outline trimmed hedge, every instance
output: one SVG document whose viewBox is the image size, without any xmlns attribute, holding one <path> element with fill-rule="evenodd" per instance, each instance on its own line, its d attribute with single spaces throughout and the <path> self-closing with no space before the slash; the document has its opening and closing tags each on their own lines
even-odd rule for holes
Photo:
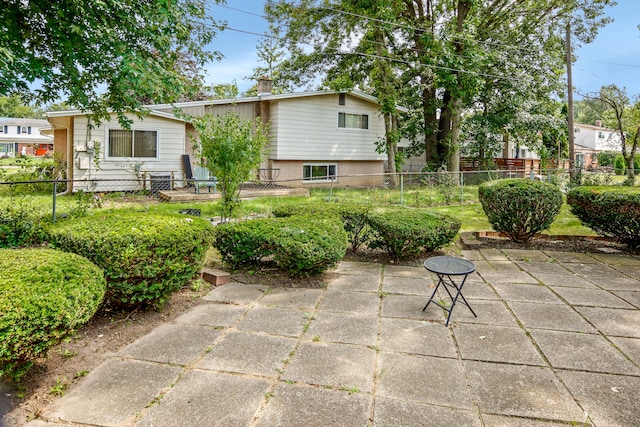
<svg viewBox="0 0 640 427">
<path fill-rule="evenodd" d="M 423 250 L 429 252 L 436 250 L 452 241 L 459 231 L 461 224 L 459 220 L 450 216 L 431 213 L 422 209 L 400 208 L 388 208 L 367 213 L 367 221 L 373 233 L 368 247 L 384 249 L 391 257 L 397 259 L 418 256 Z"/>
<path fill-rule="evenodd" d="M 31 366 L 36 359 L 45 355 L 48 349 L 86 322 L 94 315 L 104 296 L 106 283 L 101 269 L 85 258 L 77 255 L 49 249 L 0 249 L 0 270 L 2 277 L 0 284 L 0 371 L 0 377 L 9 376 L 17 381 Z"/>
<path fill-rule="evenodd" d="M 586 226 L 590 228 L 600 235 L 615 238 L 634 250 L 640 250 L 640 188 L 636 187 L 578 187 L 571 190 L 567 195 L 567 202 L 570 206 L 570 211 Z"/>
<path fill-rule="evenodd" d="M 24 246 L 41 241 L 44 235 L 44 225 L 43 216 L 38 207 L 28 202 L 22 198 L 11 198 L 0 201 L 0 248 L 12 248 Z"/>
<path fill-rule="evenodd" d="M 272 257 L 281 269 L 294 276 L 321 274 L 345 256 L 347 242 L 347 235 L 337 217 L 320 218 L 307 216 L 293 216 L 285 218 L 268 218 L 222 224 L 216 226 L 214 245 L 226 263 L 234 269 L 257 265 L 266 258 Z"/>
<path fill-rule="evenodd" d="M 520 179 L 515 178 L 482 183 L 478 188 L 479 199 L 482 205 L 483 209 L 495 231 L 505 233 L 512 241 L 520 243 L 527 242 L 537 233 L 549 228 L 559 213 L 563 202 L 562 193 L 559 188 L 551 184 L 528 179 Z"/>
<path fill-rule="evenodd" d="M 85 256 L 103 269 L 108 283 L 107 296 L 108 302 L 117 305 L 132 306 L 142 304 L 162 305 L 168 295 L 184 286 L 202 268 L 206 253 L 213 239 L 213 227 L 208 221 L 197 218 L 186 218 L 182 215 L 168 215 L 126 211 L 102 211 L 86 217 L 70 220 L 51 228 L 49 239 L 51 244 L 56 248 Z"/>
<path fill-rule="evenodd" d="M 279 206 L 275 207 L 272 212 L 275 217 L 310 216 L 324 218 L 335 216 L 342 220 L 344 228 L 347 233 L 349 242 L 353 251 L 356 252 L 361 245 L 367 243 L 370 236 L 367 220 L 367 214 L 372 210 L 372 206 L 367 204 L 343 203 L 338 204 L 334 203 L 311 203 L 307 204 L 302 204 Z"/>
</svg>

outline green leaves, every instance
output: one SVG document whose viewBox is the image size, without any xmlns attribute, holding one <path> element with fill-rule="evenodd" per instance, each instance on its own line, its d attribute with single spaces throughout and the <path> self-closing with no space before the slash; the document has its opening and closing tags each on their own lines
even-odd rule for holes
<svg viewBox="0 0 640 427">
<path fill-rule="evenodd" d="M 504 232 L 512 240 L 519 243 L 528 241 L 537 233 L 549 228 L 560 211 L 563 202 L 561 190 L 552 184 L 526 179 L 502 179 L 504 180 L 486 182 L 480 185 L 478 191 L 479 198 L 485 213 L 494 230 L 500 232 Z"/>
<path fill-rule="evenodd" d="M 201 117 L 188 119 L 193 125 L 197 132 L 194 136 L 199 142 L 198 151 L 204 166 L 211 170 L 211 175 L 217 177 L 222 198 L 223 207 L 222 218 L 232 218 L 236 211 L 239 204 L 239 194 L 241 184 L 249 179 L 252 171 L 257 170 L 264 155 L 269 142 L 268 127 L 259 117 L 254 121 L 242 119 L 238 113 L 231 111 L 222 116 L 208 114 Z"/>
<path fill-rule="evenodd" d="M 127 0 L 80 1 L 76 0 L 61 0 L 53 2 L 42 0 L 29 1 L 9 0 L 0 9 L 0 41 L 3 51 L 0 56 L 14 61 L 0 60 L 0 94 L 21 93 L 27 101 L 46 103 L 66 96 L 70 105 L 92 113 L 95 122 L 106 119 L 108 110 L 121 114 L 132 111 L 137 112 L 145 102 L 163 103 L 179 101 L 194 94 L 194 84 L 200 80 L 200 67 L 215 57 L 215 52 L 209 52 L 204 48 L 212 39 L 219 26 L 205 11 L 206 0 L 149 1 Z M 41 88 L 34 93 L 28 89 L 35 81 Z M 184 66 L 186 60 L 193 61 L 195 69 Z"/>
</svg>

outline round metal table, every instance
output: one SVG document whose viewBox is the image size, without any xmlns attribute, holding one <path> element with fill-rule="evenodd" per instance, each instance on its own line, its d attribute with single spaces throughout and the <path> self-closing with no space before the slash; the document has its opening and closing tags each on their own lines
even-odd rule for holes
<svg viewBox="0 0 640 427">
<path fill-rule="evenodd" d="M 424 261 L 424 268 L 438 276 L 438 282 L 429 300 L 423 309 L 424 312 L 431 302 L 448 312 L 447 320 L 445 324 L 447 327 L 453 310 L 460 297 L 462 304 L 467 306 L 473 315 L 477 316 L 462 294 L 462 289 L 468 276 L 477 270 L 474 263 L 468 260 L 462 258 L 449 256 L 437 256 Z M 441 285 L 444 288 L 451 300 L 451 305 L 448 307 L 434 298 Z M 449 288 L 455 289 L 455 295 L 450 291 Z M 452 279 L 456 276 L 456 280 Z"/>
</svg>

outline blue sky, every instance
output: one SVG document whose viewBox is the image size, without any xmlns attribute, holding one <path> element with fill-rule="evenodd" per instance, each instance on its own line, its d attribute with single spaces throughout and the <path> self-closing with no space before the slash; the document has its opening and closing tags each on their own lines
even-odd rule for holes
<svg viewBox="0 0 640 427">
<path fill-rule="evenodd" d="M 640 0 L 619 0 L 616 6 L 607 8 L 607 15 L 614 18 L 614 22 L 602 29 L 594 42 L 576 49 L 573 54 L 578 57 L 573 66 L 573 84 L 577 92 L 597 92 L 602 85 L 615 84 L 626 89 L 630 96 L 640 95 L 640 31 L 637 27 L 640 22 Z M 264 0 L 227 0 L 226 8 L 211 3 L 210 10 L 212 15 L 228 22 L 228 26 L 236 30 L 227 30 L 219 34 L 212 45 L 213 49 L 220 51 L 225 57 L 220 62 L 212 64 L 207 68 L 207 83 L 230 83 L 235 80 L 242 92 L 252 85 L 253 81 L 245 79 L 258 64 L 255 48 L 261 38 L 253 33 L 261 34 L 268 28 L 265 19 L 260 16 L 263 12 Z"/>
</svg>

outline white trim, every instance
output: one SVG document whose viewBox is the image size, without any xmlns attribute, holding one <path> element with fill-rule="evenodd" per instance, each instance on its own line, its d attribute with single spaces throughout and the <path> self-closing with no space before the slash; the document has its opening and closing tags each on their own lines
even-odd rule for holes
<svg viewBox="0 0 640 427">
<path fill-rule="evenodd" d="M 302 176 L 303 178 L 302 183 L 318 183 L 337 182 L 338 172 L 338 162 L 303 162 L 303 167 Z M 313 179 L 305 178 L 304 169 L 308 166 L 312 167 L 315 166 L 327 166 L 327 177 L 318 179 Z M 332 165 L 335 169 L 335 173 L 332 179 L 328 179 L 329 169 Z"/>
<path fill-rule="evenodd" d="M 152 162 L 161 160 L 160 144 L 161 138 L 161 128 L 155 128 L 153 129 L 136 126 L 132 126 L 128 131 L 132 132 L 139 131 L 143 131 L 156 132 L 156 157 L 113 157 L 109 156 L 109 130 L 120 130 L 127 131 L 127 129 L 123 129 L 120 127 L 113 127 L 105 126 L 104 146 L 103 149 L 105 161 L 147 161 Z M 132 153 L 134 148 L 132 145 Z M 133 138 L 132 143 L 133 145 Z"/>
</svg>

